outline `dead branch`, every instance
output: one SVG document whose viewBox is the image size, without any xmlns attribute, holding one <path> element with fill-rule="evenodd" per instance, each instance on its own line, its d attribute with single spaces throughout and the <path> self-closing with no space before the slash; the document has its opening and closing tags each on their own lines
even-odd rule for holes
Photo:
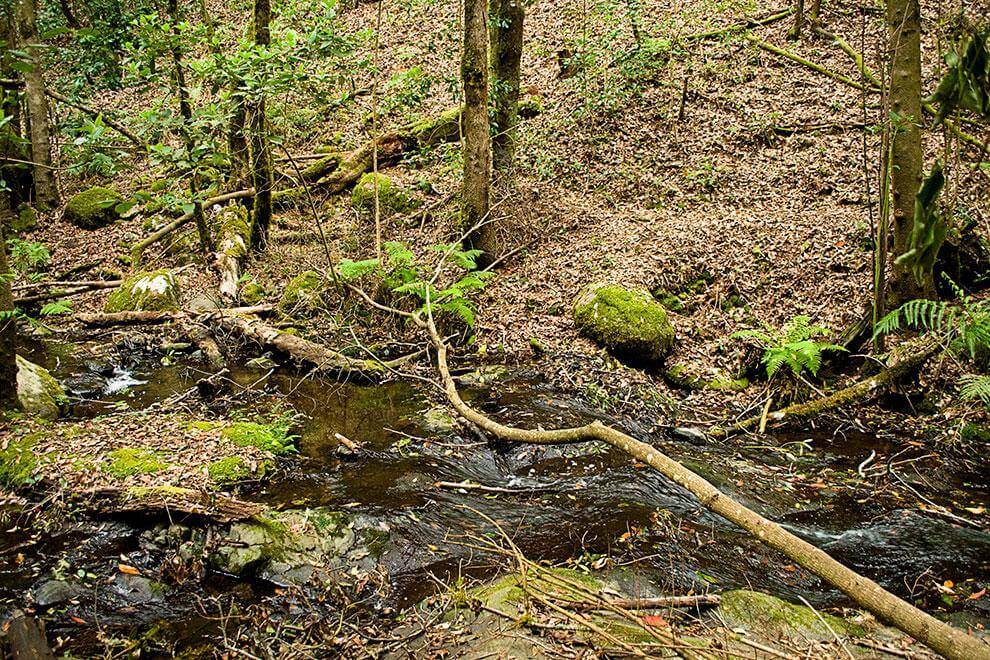
<svg viewBox="0 0 990 660">
<path fill-rule="evenodd" d="M 680 38 L 684 41 L 697 41 L 721 37 L 737 32 L 767 25 L 785 19 L 793 13 L 793 9 L 789 8 L 774 13 L 764 18 L 750 20 L 728 26 L 724 28 L 688 35 Z"/>
<path fill-rule="evenodd" d="M 674 596 L 666 596 L 650 598 L 626 599 L 609 599 L 604 602 L 582 602 L 574 601 L 568 602 L 568 607 L 580 610 L 605 610 L 612 606 L 630 610 L 651 610 L 675 608 L 692 608 L 710 606 L 716 606 L 720 604 L 720 596 L 716 594 L 700 594 L 698 595 Z"/>
<path fill-rule="evenodd" d="M 78 295 L 99 289 L 116 288 L 122 285 L 123 280 L 109 280 L 107 281 L 98 281 L 81 283 L 77 286 L 63 289 L 59 288 L 54 289 L 44 292 L 16 298 L 14 300 L 15 305 L 22 305 Z"/>
<path fill-rule="evenodd" d="M 844 75 L 832 71 L 793 52 L 780 48 L 769 43 L 750 33 L 746 33 L 744 38 L 760 48 L 774 54 L 784 57 L 826 76 L 860 90 L 864 90 L 870 92 L 880 91 L 871 85 L 866 86 Z"/>
<path fill-rule="evenodd" d="M 249 519 L 261 513 L 264 509 L 262 505 L 237 499 L 229 496 L 179 487 L 170 487 L 166 490 L 162 489 L 135 487 L 110 487 L 84 491 L 77 494 L 84 504 L 101 513 L 160 513 L 173 516 L 177 513 L 195 516 L 219 523 L 229 523 Z"/>
<path fill-rule="evenodd" d="M 124 126 L 110 118 L 102 112 L 78 102 L 74 101 L 55 91 L 50 88 L 46 88 L 45 93 L 50 97 L 64 104 L 86 113 L 95 118 L 102 117 L 102 122 L 115 130 L 134 144 L 139 148 L 143 150 L 147 150 L 147 144 Z"/>
<path fill-rule="evenodd" d="M 128 311 L 112 313 L 80 313 L 74 317 L 84 325 L 95 327 L 106 327 L 118 325 L 139 324 L 153 324 L 192 319 L 198 317 L 208 318 L 217 315 L 258 314 L 270 313 L 274 307 L 270 305 L 258 305 L 258 306 L 222 308 L 205 312 L 197 312 L 189 310 L 171 311 Z"/>
</svg>

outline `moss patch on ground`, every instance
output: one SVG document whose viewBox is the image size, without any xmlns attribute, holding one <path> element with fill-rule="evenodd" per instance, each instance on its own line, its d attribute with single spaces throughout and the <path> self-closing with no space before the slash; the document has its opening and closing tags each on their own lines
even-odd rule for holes
<svg viewBox="0 0 990 660">
<path fill-rule="evenodd" d="M 169 463 L 165 461 L 162 453 L 150 448 L 121 448 L 113 450 L 109 454 L 110 463 L 102 467 L 104 471 L 116 477 L 123 478 L 140 474 L 149 474 L 161 471 L 169 467 Z"/>
<path fill-rule="evenodd" d="M 210 463 L 207 468 L 208 474 L 213 481 L 220 484 L 229 484 L 253 478 L 260 478 L 264 476 L 270 465 L 266 460 L 258 463 L 256 468 L 239 456 L 230 456 Z"/>
<path fill-rule="evenodd" d="M 25 486 L 29 481 L 38 465 L 38 458 L 34 451 L 34 447 L 38 439 L 37 434 L 30 434 L 23 437 L 10 439 L 6 444 L 6 448 L 0 451 L 0 485 L 4 490 L 13 491 Z"/>
<path fill-rule="evenodd" d="M 239 446 L 252 446 L 278 455 L 282 455 L 296 452 L 295 444 L 297 437 L 289 433 L 288 425 L 280 422 L 266 424 L 254 422 L 237 422 L 221 430 L 221 435 Z"/>
<path fill-rule="evenodd" d="M 730 625 L 748 628 L 770 636 L 785 636 L 827 640 L 833 638 L 833 630 L 836 634 L 854 637 L 866 636 L 866 631 L 862 626 L 850 621 L 815 611 L 810 608 L 792 604 L 767 594 L 746 590 L 735 590 L 722 594 L 719 612 Z"/>
<path fill-rule="evenodd" d="M 381 209 L 386 212 L 397 213 L 406 213 L 417 206 L 409 194 L 387 176 L 381 174 L 365 173 L 352 190 L 351 203 L 354 209 L 365 213 L 373 213 L 375 206 L 375 183 L 377 182 L 379 204 Z"/>
<path fill-rule="evenodd" d="M 320 307 L 322 293 L 325 287 L 324 277 L 315 271 L 306 271 L 289 281 L 282 296 L 277 305 L 278 312 L 288 316 L 303 313 L 312 314 Z"/>
</svg>

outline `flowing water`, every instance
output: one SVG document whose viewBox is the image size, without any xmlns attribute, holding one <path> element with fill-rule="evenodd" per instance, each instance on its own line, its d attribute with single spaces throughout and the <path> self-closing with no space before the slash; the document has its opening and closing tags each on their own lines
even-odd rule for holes
<svg viewBox="0 0 990 660">
<path fill-rule="evenodd" d="M 238 366 L 230 375 L 239 386 L 279 393 L 305 417 L 300 427 L 300 458 L 268 484 L 243 496 L 277 507 L 330 506 L 373 517 L 391 529 L 383 560 L 393 586 L 390 607 L 410 604 L 437 589 L 429 574 L 444 579 L 491 565 L 460 541 L 492 531 L 482 516 L 497 520 L 529 557 L 589 564 L 610 552 L 643 585 L 656 592 L 715 591 L 744 586 L 821 605 L 843 604 L 843 596 L 701 507 L 685 490 L 607 446 L 591 444 L 556 447 L 502 445 L 450 425 L 432 392 L 400 381 L 374 386 L 316 380 L 288 372 Z M 614 419 L 580 397 L 560 395 L 524 367 L 485 385 L 467 385 L 466 396 L 479 408 L 517 425 L 550 427 L 602 419 L 654 444 L 740 500 L 905 597 L 924 580 L 990 579 L 990 534 L 917 511 L 916 500 L 873 499 L 850 475 L 872 450 L 891 453 L 873 436 L 794 435 L 777 439 L 794 451 L 772 446 L 740 448 L 693 444 L 670 437 L 651 417 Z M 36 544 L 17 528 L 0 533 L 0 598 L 6 607 L 23 606 L 23 592 L 60 570 L 102 572 L 124 552 L 131 558 L 149 551 L 149 520 L 77 520 L 67 524 Z M 118 407 L 142 408 L 191 388 L 203 373 L 180 363 L 161 366 L 161 355 L 133 342 L 87 360 L 87 346 L 67 346 L 34 354 L 81 397 L 73 413 L 91 417 Z M 162 620 L 190 638 L 207 625 L 184 596 L 157 595 L 130 608 L 122 605 L 120 588 L 115 599 L 93 601 L 92 610 L 105 626 L 143 625 Z M 248 603 L 270 592 L 272 586 L 213 576 L 202 587 L 206 596 L 226 594 Z M 944 503 L 960 495 L 965 484 L 946 476 L 926 493 Z M 435 485 L 466 481 L 521 491 L 500 495 Z M 337 433 L 365 448 L 357 459 L 338 455 Z M 833 475 L 839 488 L 800 488 L 823 473 Z M 966 496 L 988 499 L 986 481 L 965 483 Z M 963 604 L 978 615 L 988 616 L 982 600 Z"/>
</svg>

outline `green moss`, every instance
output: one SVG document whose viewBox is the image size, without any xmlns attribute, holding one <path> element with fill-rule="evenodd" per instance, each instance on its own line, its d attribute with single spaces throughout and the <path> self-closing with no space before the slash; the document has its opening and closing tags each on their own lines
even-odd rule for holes
<svg viewBox="0 0 990 660">
<path fill-rule="evenodd" d="M 382 174 L 366 173 L 360 179 L 353 189 L 351 197 L 352 208 L 362 212 L 373 213 L 375 204 L 375 182 L 377 182 L 380 207 L 384 212 L 405 213 L 416 206 L 415 201 L 400 187 L 388 177 Z"/>
<path fill-rule="evenodd" d="M 196 420 L 188 423 L 187 428 L 191 430 L 206 431 L 211 431 L 223 425 L 221 423 L 202 420 Z"/>
<path fill-rule="evenodd" d="M 231 456 L 210 463 L 207 468 L 210 477 L 215 483 L 225 484 L 238 482 L 253 477 L 263 477 L 267 469 L 266 462 L 259 463 L 256 473 L 248 463 L 238 456 Z"/>
<path fill-rule="evenodd" d="M 717 391 L 741 391 L 750 385 L 747 378 L 736 379 L 724 377 L 707 378 L 688 365 L 679 364 L 671 366 L 665 370 L 663 375 L 665 379 L 671 386 L 692 391 L 710 390 Z"/>
<path fill-rule="evenodd" d="M 321 303 L 321 296 L 325 287 L 324 278 L 317 271 L 305 271 L 291 280 L 286 286 L 285 290 L 277 306 L 278 310 L 284 315 L 298 314 L 302 312 L 313 313 L 318 309 Z"/>
<path fill-rule="evenodd" d="M 377 559 L 381 558 L 389 539 L 389 534 L 381 529 L 371 528 L 360 529 L 361 540 L 371 554 L 372 558 Z"/>
<path fill-rule="evenodd" d="M 13 438 L 8 441 L 5 449 L 0 450 L 0 487 L 8 491 L 14 491 L 24 486 L 28 483 L 38 464 L 38 458 L 33 449 L 38 439 L 37 433 L 20 438 Z"/>
<path fill-rule="evenodd" d="M 433 146 L 457 138 L 460 133 L 460 119 L 463 107 L 458 106 L 449 109 L 436 116 L 422 119 L 411 124 L 407 130 L 416 140 L 421 147 Z"/>
<path fill-rule="evenodd" d="M 124 199 L 119 193 L 102 187 L 93 187 L 72 197 L 66 205 L 63 214 L 65 219 L 72 224 L 83 229 L 99 229 L 114 222 L 120 217 L 114 207 Z"/>
<path fill-rule="evenodd" d="M 251 243 L 252 229 L 248 215 L 247 208 L 239 204 L 233 204 L 223 208 L 217 217 L 215 231 L 218 245 L 226 246 L 225 254 L 236 259 L 241 259 L 247 255 Z"/>
<path fill-rule="evenodd" d="M 296 437 L 290 434 L 286 425 L 280 423 L 264 424 L 253 422 L 237 422 L 223 429 L 221 433 L 223 437 L 228 439 L 238 446 L 251 446 L 277 454 L 286 454 L 296 451 L 294 445 Z"/>
<path fill-rule="evenodd" d="M 574 305 L 574 321 L 580 332 L 616 354 L 638 361 L 649 362 L 662 360 L 672 349 L 674 341 L 674 332 L 663 306 L 653 300 L 649 294 L 643 291 L 626 289 L 620 286 L 595 284 L 587 287 L 579 296 Z"/>
<path fill-rule="evenodd" d="M 109 452 L 110 463 L 103 467 L 103 471 L 119 478 L 124 478 L 140 474 L 147 474 L 159 472 L 169 467 L 168 463 L 160 452 L 149 448 L 121 448 Z"/>
<path fill-rule="evenodd" d="M 667 309 L 673 312 L 679 313 L 684 311 L 686 308 L 684 303 L 679 296 L 671 292 L 663 290 L 653 291 L 653 295 L 658 302 Z"/>
<path fill-rule="evenodd" d="M 960 436 L 961 440 L 969 444 L 979 444 L 990 445 L 990 427 L 981 425 L 973 422 L 966 422 L 963 426 L 960 432 Z"/>
<path fill-rule="evenodd" d="M 256 282 L 250 281 L 243 286 L 240 291 L 240 298 L 242 303 L 249 306 L 261 304 L 265 299 L 267 292 L 263 286 Z"/>
<path fill-rule="evenodd" d="M 855 637 L 863 637 L 866 633 L 863 627 L 853 622 L 826 614 L 816 612 L 809 608 L 792 604 L 767 594 L 745 590 L 735 590 L 722 594 L 719 612 L 730 625 L 749 628 L 771 636 L 787 636 L 814 639 L 831 639 L 833 629 L 837 634 Z M 828 625 L 822 622 L 823 617 Z"/>
<path fill-rule="evenodd" d="M 127 311 L 175 311 L 179 310 L 180 295 L 177 282 L 172 272 L 167 269 L 162 269 L 156 271 L 139 273 L 126 280 L 117 290 L 112 293 L 105 304 L 104 311 L 108 313 Z"/>
<path fill-rule="evenodd" d="M 32 207 L 26 204 L 22 204 L 17 208 L 17 213 L 11 221 L 11 230 L 16 233 L 32 231 L 37 227 L 38 221 L 37 211 Z"/>
<path fill-rule="evenodd" d="M 17 355 L 15 361 L 17 368 L 17 389 L 18 399 L 23 411 L 44 419 L 56 419 L 68 408 L 70 401 L 58 381 L 44 368 Z"/>
</svg>

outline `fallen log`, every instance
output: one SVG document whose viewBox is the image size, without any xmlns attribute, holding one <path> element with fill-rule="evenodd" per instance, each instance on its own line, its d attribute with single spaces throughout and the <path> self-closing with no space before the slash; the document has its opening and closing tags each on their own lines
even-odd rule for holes
<svg viewBox="0 0 990 660">
<path fill-rule="evenodd" d="M 216 262 L 220 277 L 219 290 L 220 300 L 231 303 L 237 300 L 240 280 L 240 262 L 247 256 L 251 243 L 253 230 L 246 209 L 242 205 L 226 206 L 221 211 L 216 224 L 216 233 L 218 244 Z"/>
<path fill-rule="evenodd" d="M 125 513 L 148 513 L 168 515 L 185 514 L 219 523 L 229 523 L 249 519 L 263 512 L 264 507 L 256 503 L 243 501 L 226 495 L 179 487 L 140 487 L 135 486 L 92 489 L 78 493 L 77 497 L 83 504 L 100 513 L 120 514 Z"/>
<path fill-rule="evenodd" d="M 297 364 L 311 366 L 316 373 L 342 373 L 355 374 L 374 379 L 382 376 L 390 370 L 407 363 L 423 351 L 419 351 L 390 361 L 381 361 L 372 358 L 364 359 L 350 357 L 324 346 L 297 336 L 283 332 L 253 317 L 227 314 L 214 315 L 210 320 L 220 328 L 288 356 Z"/>
<path fill-rule="evenodd" d="M 61 298 L 71 297 L 96 290 L 119 287 L 123 282 L 123 280 L 109 280 L 107 281 L 101 281 L 82 283 L 78 286 L 63 289 L 59 288 L 44 292 L 15 298 L 14 305 L 23 305 Z"/>
<path fill-rule="evenodd" d="M 78 313 L 74 318 L 84 325 L 95 327 L 106 327 L 118 325 L 139 324 L 153 324 L 192 319 L 199 317 L 206 318 L 214 315 L 261 314 L 269 313 L 274 309 L 270 304 L 244 307 L 223 308 L 201 312 L 188 310 L 172 311 L 128 311 L 112 313 Z"/>
<path fill-rule="evenodd" d="M 779 423 L 800 420 L 845 406 L 864 402 L 873 398 L 905 377 L 915 372 L 930 358 L 941 349 L 941 345 L 933 339 L 923 338 L 919 343 L 901 350 L 899 355 L 891 365 L 878 374 L 842 389 L 830 395 L 805 403 L 792 405 L 765 415 L 766 421 L 770 423 Z M 708 431 L 712 435 L 725 435 L 759 428 L 764 416 L 758 415 L 723 429 L 715 428 Z"/>
<path fill-rule="evenodd" d="M 720 596 L 716 594 L 703 594 L 699 595 L 675 596 L 667 596 L 648 598 L 620 599 L 603 599 L 601 603 L 572 601 L 567 604 L 571 609 L 587 611 L 602 610 L 608 610 L 616 607 L 628 610 L 647 610 L 677 608 L 711 607 L 719 605 L 721 601 Z"/>
<path fill-rule="evenodd" d="M 759 541 L 781 552 L 792 560 L 842 591 L 871 613 L 952 660 L 990 659 L 990 645 L 935 618 L 891 593 L 872 580 L 856 573 L 813 545 L 726 495 L 705 479 L 651 446 L 598 421 L 579 427 L 549 430 L 515 428 L 498 423 L 465 403 L 459 394 L 447 362 L 447 345 L 440 336 L 431 315 L 424 320 L 417 316 L 413 319 L 426 328 L 436 352 L 436 364 L 447 399 L 461 417 L 504 441 L 546 445 L 596 441 L 604 442 L 647 464 L 694 495 L 701 505 L 750 533 Z"/>
<path fill-rule="evenodd" d="M 131 249 L 132 268 L 139 265 L 142 254 L 145 249 L 183 226 L 194 218 L 194 210 L 180 216 L 170 223 L 134 244 Z M 203 209 L 235 199 L 253 197 L 254 193 L 253 188 L 226 193 L 204 200 L 202 204 Z"/>
</svg>

